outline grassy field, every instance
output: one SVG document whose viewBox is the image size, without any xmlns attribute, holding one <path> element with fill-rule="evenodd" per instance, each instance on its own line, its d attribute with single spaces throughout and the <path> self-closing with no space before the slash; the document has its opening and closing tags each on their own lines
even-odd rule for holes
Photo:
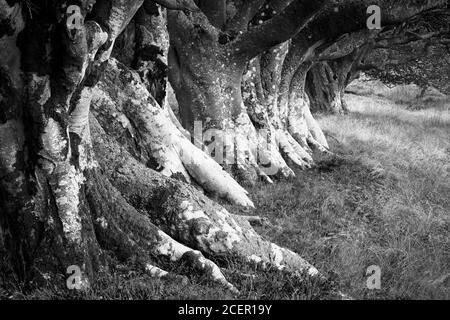
<svg viewBox="0 0 450 320">
<path fill-rule="evenodd" d="M 346 97 L 352 113 L 345 116 L 321 116 L 319 120 L 337 157 L 323 158 L 315 169 L 308 171 L 298 171 L 296 179 L 250 190 L 258 208 L 257 214 L 270 220 L 268 225 L 257 228 L 260 233 L 275 242 L 298 252 L 331 279 L 339 289 L 357 299 L 450 299 L 450 104 L 442 103 L 427 109 L 412 111 L 383 98 L 350 95 Z M 221 299 L 234 297 L 194 274 L 189 280 L 189 284 L 183 284 L 179 281 L 156 281 L 133 271 L 131 266 L 120 266 L 103 276 L 89 293 L 75 294 L 56 287 L 37 291 L 27 296 L 0 289 L 0 297 L 32 299 L 68 298 L 87 299 Z M 331 283 L 300 282 L 286 274 L 256 271 L 238 261 L 227 261 L 226 275 L 241 291 L 240 299 L 318 299 L 335 298 L 330 292 Z M 372 291 L 366 288 L 366 270 L 371 264 L 381 267 L 381 290 Z M 185 266 L 167 265 L 168 269 L 175 268 L 179 274 Z M 184 270 L 186 275 L 192 270 Z"/>
</svg>

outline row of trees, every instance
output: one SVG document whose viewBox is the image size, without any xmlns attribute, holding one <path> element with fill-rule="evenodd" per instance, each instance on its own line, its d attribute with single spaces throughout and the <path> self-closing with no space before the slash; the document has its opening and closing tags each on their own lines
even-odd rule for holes
<svg viewBox="0 0 450 320">
<path fill-rule="evenodd" d="M 325 136 L 311 113 L 307 92 L 320 104 L 324 99 L 319 92 L 331 82 L 335 83 L 332 109 L 343 110 L 342 93 L 374 41 L 384 32 L 433 10 L 446 11 L 447 2 L 440 0 L 390 2 L 383 0 L 196 0 L 82 0 L 76 1 L 0 0 L 0 257 L 3 270 L 13 278 L 26 283 L 59 279 L 69 266 L 79 266 L 82 272 L 80 283 L 87 287 L 97 271 L 113 261 L 135 258 L 144 270 L 157 277 L 174 276 L 156 267 L 161 260 L 186 261 L 212 279 L 234 291 L 235 287 L 226 280 L 216 262 L 218 257 L 234 256 L 264 268 L 270 267 L 320 277 L 320 272 L 297 254 L 261 238 L 251 227 L 249 217 L 234 215 L 206 196 L 214 194 L 244 208 L 254 206 L 243 186 L 263 181 L 270 183 L 274 177 L 294 177 L 293 167 L 308 168 L 314 163 L 312 151 L 329 152 Z M 367 8 L 371 4 L 383 8 L 383 30 L 366 30 Z M 83 24 L 66 23 L 73 15 L 70 5 L 79 6 Z M 206 150 L 227 151 L 223 163 L 217 163 Z M 210 147 L 222 144 L 224 149 Z"/>
<path fill-rule="evenodd" d="M 449 94 L 450 56 L 450 13 L 448 2 L 446 6 L 429 10 L 400 24 L 381 29 L 373 38 L 368 37 L 366 42 L 354 50 L 350 55 L 329 61 L 318 61 L 310 70 L 307 77 L 306 88 L 311 101 L 310 109 L 314 112 L 346 113 L 346 107 L 343 97 L 346 86 L 363 72 L 370 77 L 380 80 L 388 86 L 393 86 L 405 84 L 415 84 L 423 89 L 418 99 L 422 98 L 428 88 L 435 87 L 443 93 Z"/>
</svg>

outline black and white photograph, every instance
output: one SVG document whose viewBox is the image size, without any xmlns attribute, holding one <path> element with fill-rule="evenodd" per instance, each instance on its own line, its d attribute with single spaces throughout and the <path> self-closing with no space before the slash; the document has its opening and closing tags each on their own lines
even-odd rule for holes
<svg viewBox="0 0 450 320">
<path fill-rule="evenodd" d="M 309 301 L 450 300 L 450 0 L 0 0 L 0 299 L 4 301 L 139 301 L 151 311 L 151 302 L 173 302 L 162 307 L 165 313 L 189 320 L 237 316 L 241 319 L 278 317 L 284 308 L 298 310 Z"/>
</svg>

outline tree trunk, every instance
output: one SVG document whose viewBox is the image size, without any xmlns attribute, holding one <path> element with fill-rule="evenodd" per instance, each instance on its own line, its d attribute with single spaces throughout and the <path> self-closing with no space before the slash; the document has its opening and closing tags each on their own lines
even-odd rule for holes
<svg viewBox="0 0 450 320">
<path fill-rule="evenodd" d="M 308 73 L 306 81 L 306 90 L 311 102 L 311 109 L 313 113 L 345 114 L 349 111 L 344 98 L 346 87 L 359 76 L 364 59 L 373 48 L 372 38 L 376 33 L 369 34 L 363 31 L 347 36 L 339 42 L 319 53 L 317 61 Z M 341 47 L 345 50 L 333 50 L 333 47 Z M 327 54 L 329 59 L 321 61 L 320 58 L 327 58 Z"/>
<path fill-rule="evenodd" d="M 344 114 L 347 110 L 343 97 L 345 90 L 345 85 L 340 80 L 340 70 L 335 70 L 331 67 L 329 62 L 320 62 L 315 64 L 308 73 L 306 81 L 306 90 L 311 103 L 310 105 L 312 113 L 321 113 Z"/>
<path fill-rule="evenodd" d="M 310 155 L 304 148 L 299 145 L 289 133 L 282 118 L 278 104 L 279 90 L 282 66 L 289 44 L 284 43 L 268 51 L 252 61 L 244 78 L 244 89 L 245 103 L 250 117 L 258 128 L 262 128 L 268 132 L 268 144 L 274 152 L 273 154 L 281 153 L 284 157 L 278 156 L 284 177 L 295 176 L 295 175 L 285 162 L 292 164 L 301 168 L 308 168 L 313 161 Z M 276 161 L 276 157 L 272 157 L 270 161 Z"/>
<path fill-rule="evenodd" d="M 223 47 L 219 42 L 217 30 L 211 27 L 205 16 L 198 14 L 196 28 L 188 29 L 189 24 L 183 23 L 186 16 L 179 12 L 169 12 L 169 31 L 171 35 L 171 51 L 169 56 L 170 80 L 175 92 L 180 107 L 179 111 L 183 127 L 189 131 L 192 136 L 206 145 L 207 152 L 220 164 L 229 171 L 240 181 L 244 183 L 254 183 L 259 177 L 266 178 L 267 176 L 261 168 L 258 162 L 258 135 L 246 111 L 243 101 L 241 89 L 242 75 L 247 62 L 244 57 Z"/>
<path fill-rule="evenodd" d="M 190 143 L 171 121 L 167 109 L 162 108 L 149 92 L 154 86 L 149 85 L 147 73 L 139 66 L 137 72 L 109 57 L 120 33 L 125 29 L 141 6 L 143 1 L 115 0 L 111 2 L 98 1 L 89 16 L 94 20 L 87 20 L 78 28 L 70 30 L 65 21 L 58 23 L 54 16 L 64 12 L 65 6 L 36 1 L 32 4 L 41 9 L 31 17 L 19 2 L 11 6 L 6 0 L 0 0 L 0 21 L 8 26 L 7 34 L 1 34 L 0 85 L 0 235 L 1 270 L 10 270 L 11 278 L 25 283 L 61 285 L 66 283 L 63 275 L 74 266 L 82 271 L 76 288 L 88 288 L 96 272 L 114 262 L 135 258 L 143 270 L 156 277 L 172 276 L 157 266 L 161 260 L 186 261 L 213 280 L 236 292 L 236 288 L 226 280 L 218 266 L 203 256 L 202 252 L 211 257 L 235 256 L 264 268 L 272 266 L 282 270 L 321 277 L 316 269 L 295 253 L 265 240 L 256 234 L 246 219 L 233 215 L 206 197 L 199 186 L 244 206 L 253 206 L 245 191 L 211 159 Z M 85 18 L 91 8 L 86 3 L 81 12 Z M 195 180 L 197 187 L 186 184 L 190 179 Z"/>
<path fill-rule="evenodd" d="M 311 64 L 310 62 L 306 62 L 299 67 L 292 78 L 289 90 L 289 98 L 287 118 L 289 131 L 290 131 L 292 135 L 301 145 L 310 146 L 320 151 L 325 152 L 329 147 L 324 134 L 318 123 L 312 115 L 310 109 L 310 102 L 305 90 L 306 76 Z"/>
<path fill-rule="evenodd" d="M 328 148 L 328 144 L 324 135 L 319 125 L 310 112 L 309 100 L 305 92 L 305 85 L 306 75 L 310 68 L 316 56 L 316 49 L 322 45 L 321 35 L 315 32 L 308 36 L 299 34 L 293 39 L 283 65 L 281 77 L 281 82 L 279 88 L 278 107 L 286 129 L 299 145 L 306 150 L 311 152 L 311 147 L 325 153 Z"/>
<path fill-rule="evenodd" d="M 254 62 L 262 74 L 258 75 L 262 93 L 261 99 L 249 102 L 258 93 L 252 92 L 251 84 L 254 80 L 254 67 L 246 68 L 253 57 L 253 53 L 246 52 L 252 48 L 238 46 L 226 36 L 229 36 L 214 25 L 214 18 L 200 13 L 187 15 L 181 12 L 169 12 L 169 29 L 171 44 L 169 59 L 169 77 L 177 97 L 182 125 L 194 136 L 205 144 L 209 154 L 240 181 L 254 183 L 259 176 L 270 183 L 270 176 L 293 176 L 293 171 L 287 166 L 285 159 L 302 168 L 308 168 L 313 161 L 308 146 L 299 144 L 288 131 L 287 120 L 281 112 L 278 103 L 280 76 L 286 49 L 272 49 L 259 59 L 264 59 L 263 66 L 258 66 L 261 60 Z M 249 92 L 244 93 L 247 106 L 243 100 L 242 83 Z M 243 80 L 243 72 L 250 86 L 246 86 Z M 328 145 L 322 141 L 321 151 Z M 299 112 L 298 116 L 303 117 Z"/>
</svg>

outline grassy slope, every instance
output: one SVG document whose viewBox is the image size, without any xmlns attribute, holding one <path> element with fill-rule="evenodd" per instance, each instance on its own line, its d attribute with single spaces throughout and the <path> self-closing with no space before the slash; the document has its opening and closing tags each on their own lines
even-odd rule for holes
<svg viewBox="0 0 450 320">
<path fill-rule="evenodd" d="M 353 113 L 347 116 L 323 116 L 319 121 L 329 137 L 331 147 L 341 158 L 322 159 L 318 168 L 310 171 L 298 171 L 296 180 L 256 188 L 252 193 L 258 207 L 257 214 L 269 218 L 270 224 L 257 230 L 273 241 L 297 251 L 335 281 L 342 290 L 356 298 L 450 298 L 450 105 L 414 112 L 382 99 L 348 95 L 347 100 Z M 229 294 L 196 276 L 192 276 L 188 285 L 172 282 L 156 281 L 133 271 L 131 266 L 123 266 L 112 271 L 113 275 L 103 275 L 90 293 L 74 294 L 60 288 L 43 289 L 26 296 L 0 289 L 0 297 L 26 298 L 135 299 L 213 299 L 232 298 Z M 327 284 L 301 283 L 287 276 L 272 272 L 256 272 L 236 261 L 228 261 L 227 277 L 243 292 L 239 298 L 254 299 L 312 299 L 329 298 Z M 380 265 L 382 272 L 382 291 L 367 291 L 365 271 L 369 265 Z M 189 274 L 191 270 L 181 270 L 177 265 L 177 273 Z"/>
</svg>

